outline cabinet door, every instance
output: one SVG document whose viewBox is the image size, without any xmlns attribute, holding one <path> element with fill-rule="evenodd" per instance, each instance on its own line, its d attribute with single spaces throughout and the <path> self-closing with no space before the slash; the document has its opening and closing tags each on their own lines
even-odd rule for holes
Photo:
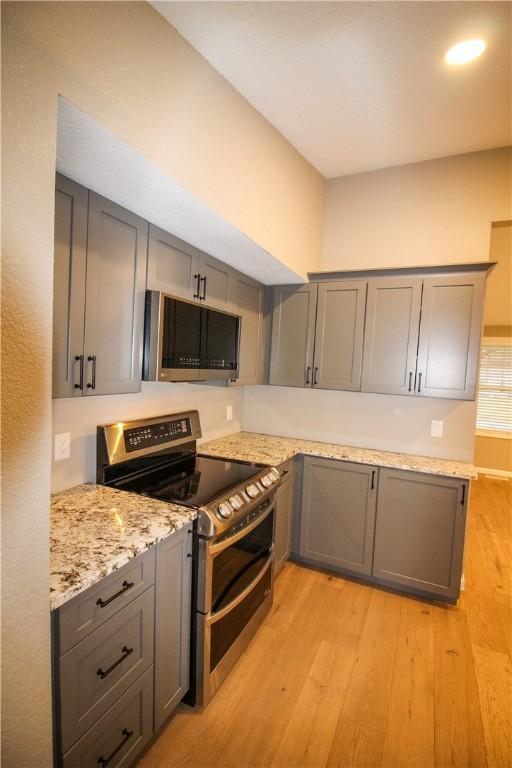
<svg viewBox="0 0 512 768">
<path fill-rule="evenodd" d="M 232 283 L 231 300 L 233 312 L 241 315 L 241 331 L 239 355 L 239 377 L 236 382 L 241 385 L 262 383 L 262 379 L 264 333 L 263 325 L 264 319 L 264 287 L 250 278 L 238 274 L 233 276 Z"/>
<path fill-rule="evenodd" d="M 199 297 L 199 268 L 200 252 L 192 246 L 151 224 L 149 228 L 147 286 L 148 290 L 159 290 L 175 296 L 190 299 Z"/>
<path fill-rule="evenodd" d="M 62 397 L 81 396 L 80 379 L 80 371 L 83 364 L 83 348 L 85 293 L 88 191 L 71 180 L 57 174 L 55 196 L 55 230 L 54 253 L 53 304 L 53 366 L 52 370 L 53 398 Z"/>
<path fill-rule="evenodd" d="M 188 690 L 189 682 L 191 591 L 191 575 L 192 527 L 189 525 L 158 544 L 156 555 L 155 661 L 155 730 L 159 729 L 172 712 Z"/>
<path fill-rule="evenodd" d="M 317 284 L 309 284 L 298 286 L 279 286 L 274 288 L 273 303 L 271 355 L 269 384 L 302 387 L 311 386 L 312 376 L 314 334 L 317 294 Z"/>
<path fill-rule="evenodd" d="M 368 286 L 363 360 L 362 391 L 378 393 L 414 395 L 414 387 L 421 301 L 422 278 L 400 279 L 383 278 L 370 280 Z"/>
<path fill-rule="evenodd" d="M 86 293 L 85 350 L 87 381 L 85 393 L 95 395 L 135 392 L 140 390 L 142 367 L 142 353 L 148 229 L 147 223 L 136 215 L 91 192 L 89 196 L 89 216 Z"/>
<path fill-rule="evenodd" d="M 279 489 L 276 497 L 274 553 L 274 576 L 278 573 L 289 556 L 291 547 L 291 531 L 293 508 L 294 485 L 292 476 L 288 476 Z"/>
<path fill-rule="evenodd" d="M 417 394 L 421 396 L 474 400 L 476 394 L 485 282 L 485 276 L 481 274 L 463 275 L 424 279 L 418 358 Z"/>
<path fill-rule="evenodd" d="M 370 574 L 372 569 L 372 559 L 376 497 L 377 469 L 365 465 L 311 457 L 305 457 L 304 464 L 300 543 L 300 556 L 309 562 L 329 565 L 357 574 Z"/>
<path fill-rule="evenodd" d="M 200 298 L 209 306 L 217 307 L 225 310 L 230 309 L 230 280 L 234 271 L 227 265 L 210 256 L 203 254 L 199 265 L 200 281 Z"/>
<path fill-rule="evenodd" d="M 313 386 L 317 388 L 358 391 L 361 387 L 362 355 L 367 283 L 362 281 L 337 281 L 319 284 L 316 321 Z"/>
<path fill-rule="evenodd" d="M 379 496 L 376 523 L 373 575 L 386 581 L 407 586 L 446 598 L 456 599 L 459 595 L 466 519 L 467 481 L 419 473 L 385 469 L 380 469 Z"/>
</svg>

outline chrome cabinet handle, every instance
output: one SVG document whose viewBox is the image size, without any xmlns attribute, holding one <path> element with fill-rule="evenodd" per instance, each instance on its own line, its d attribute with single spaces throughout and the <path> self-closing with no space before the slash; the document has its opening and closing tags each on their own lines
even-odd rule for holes
<svg viewBox="0 0 512 768">
<path fill-rule="evenodd" d="M 409 372 L 409 378 L 408 391 L 411 392 L 412 390 L 412 376 L 413 376 L 412 372 Z"/>
<path fill-rule="evenodd" d="M 87 358 L 88 362 L 92 362 L 92 379 L 90 383 L 88 381 L 87 385 L 88 390 L 89 389 L 93 389 L 93 391 L 96 387 L 96 355 L 89 355 Z"/>
<path fill-rule="evenodd" d="M 311 366 L 307 366 L 306 371 L 306 376 L 305 383 L 306 385 L 310 384 L 310 380 Z"/>
<path fill-rule="evenodd" d="M 421 391 L 421 384 L 422 378 L 422 374 L 420 371 L 418 378 L 418 387 L 417 392 L 420 393 Z"/>
<path fill-rule="evenodd" d="M 96 673 L 101 679 L 104 679 L 127 658 L 132 654 L 134 650 L 133 648 L 129 648 L 125 645 L 123 647 L 121 652 L 122 654 L 110 667 L 104 670 L 100 667 Z"/>
<path fill-rule="evenodd" d="M 135 731 L 131 730 L 131 731 L 126 728 L 123 728 L 122 733 L 123 739 L 113 751 L 107 758 L 100 756 L 97 761 L 98 765 L 102 766 L 104 768 L 111 762 L 116 755 L 131 737 Z"/>
<path fill-rule="evenodd" d="M 199 273 L 194 275 L 194 279 L 197 281 L 195 291 L 193 295 L 193 298 L 198 299 L 200 299 L 200 275 Z"/>
<path fill-rule="evenodd" d="M 74 383 L 74 388 L 83 391 L 84 379 L 84 355 L 83 354 L 79 355 L 75 355 L 74 360 L 80 363 L 79 370 L 79 384 Z"/>
</svg>

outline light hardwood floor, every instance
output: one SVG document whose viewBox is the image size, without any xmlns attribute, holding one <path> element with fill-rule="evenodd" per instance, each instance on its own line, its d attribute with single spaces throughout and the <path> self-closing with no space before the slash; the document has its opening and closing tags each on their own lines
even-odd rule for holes
<svg viewBox="0 0 512 768">
<path fill-rule="evenodd" d="M 511 521 L 512 481 L 483 478 L 473 484 L 465 559 L 466 588 L 456 607 L 448 607 L 398 595 L 288 563 L 276 581 L 275 598 L 271 613 L 215 698 L 202 713 L 182 708 L 140 762 L 140 768 L 244 768 L 257 767 L 430 768 L 503 767 L 511 765 L 512 705 L 511 678 Z"/>
</svg>

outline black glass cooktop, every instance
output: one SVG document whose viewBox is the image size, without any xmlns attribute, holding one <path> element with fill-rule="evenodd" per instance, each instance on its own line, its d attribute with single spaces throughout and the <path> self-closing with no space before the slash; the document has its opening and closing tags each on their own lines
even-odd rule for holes
<svg viewBox="0 0 512 768">
<path fill-rule="evenodd" d="M 116 483 L 116 487 L 164 501 L 173 502 L 192 507 L 200 507 L 245 481 L 259 472 L 262 467 L 253 465 L 194 455 L 171 465 L 160 467 L 141 476 Z"/>
</svg>

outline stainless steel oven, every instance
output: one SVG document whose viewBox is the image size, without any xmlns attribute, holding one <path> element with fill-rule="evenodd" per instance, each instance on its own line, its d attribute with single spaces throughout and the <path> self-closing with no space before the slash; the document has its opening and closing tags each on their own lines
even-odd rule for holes
<svg viewBox="0 0 512 768">
<path fill-rule="evenodd" d="M 275 501 L 274 493 L 246 517 L 217 539 L 197 539 L 197 603 L 195 612 L 193 681 L 189 703 L 201 705 L 207 704 L 230 670 L 252 637 L 272 602 L 273 590 L 273 544 Z"/>
</svg>

